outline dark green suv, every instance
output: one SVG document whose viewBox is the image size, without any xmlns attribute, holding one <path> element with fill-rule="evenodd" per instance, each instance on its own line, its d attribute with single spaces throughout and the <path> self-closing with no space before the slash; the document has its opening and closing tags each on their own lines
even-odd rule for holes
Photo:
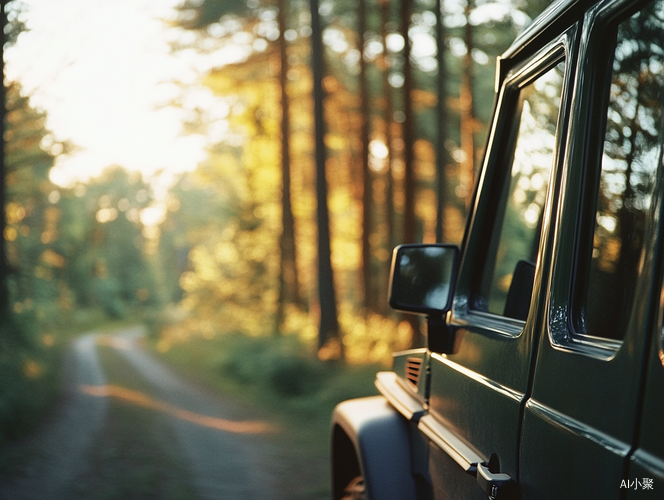
<svg viewBox="0 0 664 500">
<path fill-rule="evenodd" d="M 394 354 L 394 371 L 378 373 L 376 384 L 382 396 L 343 402 L 334 412 L 332 428 L 333 498 L 407 499 L 664 499 L 664 352 L 662 335 L 664 298 L 664 0 L 642 2 L 611 0 L 592 2 L 563 0 L 557 1 L 522 34 L 497 63 L 496 106 L 486 152 L 461 248 L 449 245 L 403 245 L 394 251 L 390 304 L 397 310 L 426 316 L 428 347 Z"/>
</svg>

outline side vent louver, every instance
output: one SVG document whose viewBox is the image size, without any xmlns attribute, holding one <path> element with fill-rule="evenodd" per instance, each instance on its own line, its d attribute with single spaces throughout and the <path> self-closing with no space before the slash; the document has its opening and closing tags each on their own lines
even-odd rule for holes
<svg viewBox="0 0 664 500">
<path fill-rule="evenodd" d="M 418 384 L 419 379 L 422 367 L 423 360 L 420 358 L 415 358 L 411 357 L 406 359 L 405 369 L 406 373 L 405 373 L 407 381 L 411 384 L 414 389 L 417 390 Z"/>
</svg>

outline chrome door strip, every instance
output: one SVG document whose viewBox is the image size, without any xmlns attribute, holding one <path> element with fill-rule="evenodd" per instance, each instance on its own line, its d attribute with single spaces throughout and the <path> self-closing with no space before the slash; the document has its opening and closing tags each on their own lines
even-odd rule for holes
<svg viewBox="0 0 664 500">
<path fill-rule="evenodd" d="M 474 476 L 476 475 L 478 464 L 485 462 L 481 456 L 459 438 L 451 431 L 435 419 L 430 413 L 421 418 L 418 425 L 418 429 L 435 444 L 451 457 L 464 471 Z"/>
</svg>

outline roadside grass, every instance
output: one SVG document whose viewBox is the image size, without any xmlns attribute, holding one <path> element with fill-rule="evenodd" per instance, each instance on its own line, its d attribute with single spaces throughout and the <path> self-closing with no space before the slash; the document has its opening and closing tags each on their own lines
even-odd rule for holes
<svg viewBox="0 0 664 500">
<path fill-rule="evenodd" d="M 55 406 L 60 389 L 61 377 L 60 369 L 65 349 L 63 344 L 51 342 L 52 338 L 40 335 L 33 317 L 11 317 L 0 320 L 0 447 L 4 448 L 0 456 L 0 474 L 9 475 L 21 471 L 33 451 L 17 455 L 6 450 L 5 446 L 19 441 L 40 425 Z"/>
<path fill-rule="evenodd" d="M 293 336 L 273 337 L 251 337 L 239 334 L 215 336 L 211 339 L 195 337 L 173 345 L 167 350 L 157 348 L 157 341 L 152 344 L 154 351 L 165 361 L 189 379 L 241 401 L 260 416 L 276 423 L 282 431 L 274 437 L 274 444 L 278 447 L 285 482 L 290 483 L 290 498 L 306 500 L 330 498 L 330 464 L 329 460 L 330 420 L 334 406 L 343 400 L 377 394 L 374 384 L 375 373 L 384 367 L 377 365 L 350 365 L 340 362 L 321 362 Z"/>
<path fill-rule="evenodd" d="M 164 500 L 193 500 L 197 498 L 184 463 L 174 452 L 175 437 L 165 418 L 157 411 L 118 398 L 109 398 L 108 417 L 103 430 L 92 447 L 93 451 L 86 474 L 77 481 L 77 494 L 82 498 L 93 500 L 147 499 Z M 120 356 L 114 348 L 103 345 L 97 345 L 99 356 L 108 384 L 149 395 L 150 387 L 132 365 Z"/>
</svg>

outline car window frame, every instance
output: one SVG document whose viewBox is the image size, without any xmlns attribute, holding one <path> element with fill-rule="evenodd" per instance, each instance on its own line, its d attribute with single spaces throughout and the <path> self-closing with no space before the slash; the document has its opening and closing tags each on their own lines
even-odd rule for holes
<svg viewBox="0 0 664 500">
<path fill-rule="evenodd" d="M 615 43 L 611 44 L 610 58 L 606 58 L 606 33 L 615 34 L 618 24 L 643 8 L 650 0 L 641 1 L 636 4 L 629 0 L 605 0 L 591 7 L 584 15 L 576 72 L 572 109 L 576 110 L 570 117 L 574 123 L 574 129 L 584 131 L 571 135 L 563 168 L 563 185 L 570 186 L 577 185 L 576 190 L 564 190 L 556 210 L 560 214 L 554 243 L 553 258 L 564 262 L 550 277 L 549 290 L 548 319 L 547 323 L 549 342 L 555 349 L 576 353 L 603 360 L 612 360 L 626 343 L 630 330 L 629 326 L 624 337 L 619 340 L 593 336 L 579 330 L 576 316 L 585 304 L 574 303 L 586 299 L 587 276 L 580 276 L 582 261 L 592 249 L 594 222 L 597 210 L 597 184 L 600 178 L 607 116 L 608 94 L 612 73 L 612 66 Z M 567 204 L 578 204 L 581 208 L 570 218 Z M 563 236 L 565 224 L 571 224 L 574 229 Z M 564 247 L 572 248 L 571 254 L 563 257 Z M 636 283 L 648 278 L 640 274 Z"/>
<path fill-rule="evenodd" d="M 511 338 L 519 337 L 533 320 L 537 306 L 538 286 L 542 281 L 543 257 L 549 247 L 549 232 L 556 193 L 556 186 L 565 145 L 570 107 L 569 89 L 572 83 L 575 52 L 574 48 L 577 42 L 578 23 L 574 23 L 563 32 L 531 55 L 516 64 L 506 72 L 498 91 L 493 122 L 491 127 L 485 156 L 464 241 L 462 262 L 450 319 L 454 324 L 478 326 L 488 333 Z M 472 295 L 478 289 L 488 253 L 488 247 L 495 222 L 489 213 L 500 203 L 501 188 L 508 182 L 512 163 L 504 164 L 505 156 L 502 148 L 516 133 L 519 124 L 511 115 L 517 104 L 520 89 L 529 84 L 564 60 L 565 66 L 552 163 L 543 212 L 544 221 L 540 233 L 540 243 L 537 255 L 535 278 L 528 318 L 524 321 L 472 308 Z M 508 61 L 500 60 L 501 72 Z"/>
</svg>

